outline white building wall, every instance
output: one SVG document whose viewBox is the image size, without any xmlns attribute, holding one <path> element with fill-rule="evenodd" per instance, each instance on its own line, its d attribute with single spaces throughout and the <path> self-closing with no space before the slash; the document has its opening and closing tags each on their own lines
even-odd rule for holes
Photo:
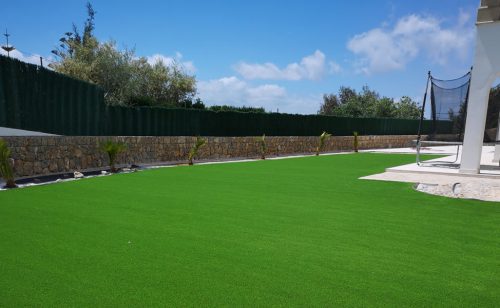
<svg viewBox="0 0 500 308">
<path fill-rule="evenodd" d="M 500 74 L 500 21 L 478 22 L 474 64 L 472 73 L 465 133 L 460 172 L 465 173 L 479 173 L 480 169 L 480 162 L 487 112 L 490 89 L 494 81 Z"/>
</svg>

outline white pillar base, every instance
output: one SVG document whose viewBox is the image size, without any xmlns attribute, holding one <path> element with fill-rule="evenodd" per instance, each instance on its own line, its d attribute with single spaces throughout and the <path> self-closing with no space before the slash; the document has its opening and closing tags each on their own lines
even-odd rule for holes
<svg viewBox="0 0 500 308">
<path fill-rule="evenodd" d="M 491 23 L 481 23 L 476 25 L 477 33 L 473 72 L 472 72 L 466 123 L 460 169 L 460 173 L 476 174 L 480 172 L 480 164 L 489 97 L 489 93 L 492 85 L 495 79 L 500 73 L 500 41 L 497 34 L 500 33 L 500 22 L 493 22 Z"/>
<path fill-rule="evenodd" d="M 480 170 L 476 169 L 468 169 L 460 168 L 459 173 L 464 174 L 479 174 L 480 172 Z"/>
</svg>

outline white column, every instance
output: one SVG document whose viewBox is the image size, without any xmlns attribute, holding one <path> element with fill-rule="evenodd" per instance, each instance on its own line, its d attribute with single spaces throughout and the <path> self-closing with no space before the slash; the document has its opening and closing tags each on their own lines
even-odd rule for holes
<svg viewBox="0 0 500 308">
<path fill-rule="evenodd" d="M 479 173 L 482 147 L 487 113 L 489 95 L 490 89 L 496 77 L 500 71 L 500 42 L 499 38 L 500 30 L 500 22 L 490 22 L 486 23 L 478 23 L 474 64 L 471 81 L 464 139 L 460 170 L 461 173 Z"/>
</svg>

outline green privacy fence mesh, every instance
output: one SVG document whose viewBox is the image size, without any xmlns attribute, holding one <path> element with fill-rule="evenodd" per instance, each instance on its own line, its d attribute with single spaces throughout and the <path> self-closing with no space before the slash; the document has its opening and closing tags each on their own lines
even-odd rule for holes
<svg viewBox="0 0 500 308">
<path fill-rule="evenodd" d="M 102 90 L 94 85 L 71 78 L 37 66 L 0 56 L 0 126 L 69 135 L 96 135 L 102 130 L 104 125 L 105 108 Z"/>
<path fill-rule="evenodd" d="M 103 91 L 96 85 L 78 80 L 40 67 L 2 56 L 0 56 L 0 126 L 45 132 L 64 135 L 123 135 L 152 136 L 198 135 L 205 136 L 252 136 L 265 134 L 271 136 L 315 136 L 327 131 L 337 135 L 352 135 L 353 130 L 362 135 L 392 135 L 417 134 L 419 120 L 361 118 L 348 118 L 314 115 L 298 115 L 271 113 L 267 114 L 255 113 L 224 112 L 184 109 L 109 107 L 105 105 Z M 431 121 L 423 121 L 423 133 L 430 131 Z M 442 133 L 448 133 L 446 126 L 451 132 L 451 122 L 444 121 Z"/>
</svg>

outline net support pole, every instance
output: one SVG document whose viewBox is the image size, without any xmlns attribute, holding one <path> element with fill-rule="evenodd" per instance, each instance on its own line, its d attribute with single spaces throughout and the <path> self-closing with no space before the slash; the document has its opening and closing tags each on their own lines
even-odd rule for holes
<svg viewBox="0 0 500 308">
<path fill-rule="evenodd" d="M 428 75 L 424 96 L 422 106 L 421 112 L 419 125 L 418 130 L 417 141 L 419 141 L 421 137 L 421 131 L 424 118 L 425 108 L 428 90 L 429 84 L 430 78 L 431 80 L 431 73 L 429 70 Z"/>
<path fill-rule="evenodd" d="M 428 71 L 428 76 L 426 84 L 426 87 L 423 100 L 420 118 L 416 143 L 416 158 L 417 164 L 420 164 L 420 146 L 421 134 L 422 126 L 424 118 L 425 108 L 428 90 L 430 79 L 431 81 L 431 71 Z"/>
</svg>

